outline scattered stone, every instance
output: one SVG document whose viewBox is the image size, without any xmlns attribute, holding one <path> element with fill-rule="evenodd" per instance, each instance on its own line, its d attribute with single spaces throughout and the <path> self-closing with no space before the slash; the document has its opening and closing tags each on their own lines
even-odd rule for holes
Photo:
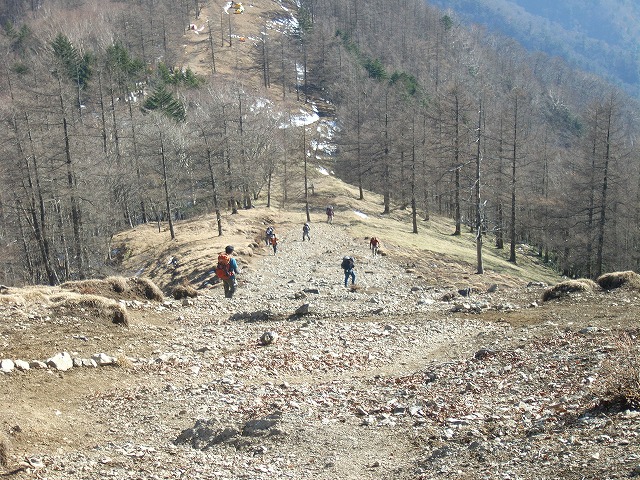
<svg viewBox="0 0 640 480">
<path fill-rule="evenodd" d="M 108 355 L 104 353 L 99 353 L 94 355 L 93 354 L 92 358 L 96 363 L 99 366 L 103 366 L 114 365 L 117 363 L 117 359 Z"/>
<path fill-rule="evenodd" d="M 73 362 L 72 358 L 68 352 L 61 352 L 50 358 L 46 360 L 46 364 L 50 367 L 55 369 L 59 371 L 67 371 L 73 367 Z"/>
<path fill-rule="evenodd" d="M 93 359 L 90 359 L 84 358 L 82 359 L 81 360 L 81 365 L 82 367 L 97 368 L 98 366 L 97 362 Z"/>
<path fill-rule="evenodd" d="M 483 360 L 488 358 L 496 354 L 496 352 L 492 350 L 484 348 L 483 348 L 479 350 L 474 354 L 474 358 L 477 360 Z"/>
<path fill-rule="evenodd" d="M 30 366 L 29 363 L 23 360 L 18 359 L 14 361 L 16 369 L 23 371 L 25 371 L 30 370 Z"/>
<path fill-rule="evenodd" d="M 262 334 L 259 340 L 259 343 L 264 346 L 270 345 L 275 342 L 278 338 L 278 336 L 277 332 L 273 331 L 267 331 Z"/>
<path fill-rule="evenodd" d="M 295 314 L 298 315 L 305 315 L 309 313 L 310 309 L 310 304 L 308 303 L 306 303 L 300 306 L 295 310 Z"/>
</svg>

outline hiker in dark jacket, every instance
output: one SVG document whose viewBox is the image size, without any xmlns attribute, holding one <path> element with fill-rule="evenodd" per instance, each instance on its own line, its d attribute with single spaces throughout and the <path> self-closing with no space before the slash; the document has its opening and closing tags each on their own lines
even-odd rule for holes
<svg viewBox="0 0 640 480">
<path fill-rule="evenodd" d="M 327 221 L 329 224 L 333 224 L 334 210 L 332 206 L 328 206 L 326 209 Z"/>
<path fill-rule="evenodd" d="M 303 234 L 302 238 L 304 243 L 306 237 L 310 242 L 310 234 L 309 236 L 310 231 L 310 227 L 309 223 L 305 223 L 303 226 Z"/>
<path fill-rule="evenodd" d="M 344 271 L 344 285 L 346 288 L 348 284 L 349 276 L 351 279 L 351 285 L 354 285 L 356 282 L 356 277 L 354 259 L 349 256 L 345 256 L 341 264 L 341 267 Z"/>
<path fill-rule="evenodd" d="M 268 226 L 265 232 L 265 245 L 269 247 L 270 243 L 271 235 L 273 235 L 275 233 L 274 228 L 273 226 Z"/>
</svg>

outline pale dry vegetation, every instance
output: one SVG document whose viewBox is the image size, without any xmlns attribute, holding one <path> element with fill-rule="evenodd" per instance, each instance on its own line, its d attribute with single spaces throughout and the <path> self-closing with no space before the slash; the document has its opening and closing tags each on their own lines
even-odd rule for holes
<svg viewBox="0 0 640 480">
<path fill-rule="evenodd" d="M 570 280 L 564 281 L 545 289 L 542 298 L 543 301 L 547 301 L 560 298 L 575 293 L 593 292 L 600 287 L 592 280 L 582 278 L 584 279 Z"/>
<path fill-rule="evenodd" d="M 613 353 L 604 363 L 593 392 L 599 397 L 602 406 L 611 405 L 623 409 L 629 408 L 634 409 L 640 409 L 640 348 L 638 344 L 638 330 L 624 332 L 612 339 Z"/>
<path fill-rule="evenodd" d="M 640 292 L 640 275 L 633 271 L 624 271 L 622 272 L 617 272 L 607 273 L 602 275 L 596 279 L 598 285 L 605 290 L 610 290 L 623 287 L 629 288 Z"/>
</svg>

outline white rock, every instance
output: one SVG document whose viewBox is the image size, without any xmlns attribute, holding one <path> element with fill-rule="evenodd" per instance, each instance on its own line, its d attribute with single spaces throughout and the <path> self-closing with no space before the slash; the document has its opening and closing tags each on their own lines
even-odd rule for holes
<svg viewBox="0 0 640 480">
<path fill-rule="evenodd" d="M 14 361 L 15 365 L 15 366 L 18 370 L 25 371 L 29 370 L 31 368 L 30 367 L 29 363 L 23 360 L 18 360 L 20 359 Z"/>
<path fill-rule="evenodd" d="M 96 363 L 99 366 L 103 366 L 112 365 L 116 363 L 116 359 L 104 353 L 100 353 L 92 356 L 92 358 Z"/>
<path fill-rule="evenodd" d="M 54 368 L 59 371 L 67 371 L 73 367 L 73 362 L 72 358 L 68 352 L 61 352 L 50 358 L 45 362 L 49 367 Z"/>
<path fill-rule="evenodd" d="M 15 363 L 10 359 L 3 359 L 1 360 L 0 361 L 0 371 L 4 373 L 9 373 L 13 371 L 15 367 Z"/>
</svg>

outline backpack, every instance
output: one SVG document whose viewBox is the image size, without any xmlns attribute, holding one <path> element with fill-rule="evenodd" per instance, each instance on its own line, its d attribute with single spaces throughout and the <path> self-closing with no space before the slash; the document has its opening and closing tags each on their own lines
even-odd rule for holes
<svg viewBox="0 0 640 480">
<path fill-rule="evenodd" d="M 333 214 L 333 208 L 331 207 L 327 207 L 326 209 L 326 213 L 328 216 L 332 216 Z"/>
<path fill-rule="evenodd" d="M 308 223 L 305 223 L 303 227 L 303 231 L 305 232 L 309 232 L 310 231 L 310 227 Z"/>
<path fill-rule="evenodd" d="M 341 266 L 342 269 L 347 270 L 352 270 L 354 267 L 354 262 L 353 258 L 349 257 L 347 257 L 343 259 Z"/>
<path fill-rule="evenodd" d="M 218 263 L 215 270 L 216 276 L 221 279 L 227 279 L 233 276 L 234 272 L 231 270 L 231 266 L 230 262 L 231 260 L 231 256 L 225 253 L 220 253 L 218 256 Z"/>
<path fill-rule="evenodd" d="M 274 228 L 270 226 L 266 230 L 265 235 L 269 237 L 274 233 Z"/>
</svg>

